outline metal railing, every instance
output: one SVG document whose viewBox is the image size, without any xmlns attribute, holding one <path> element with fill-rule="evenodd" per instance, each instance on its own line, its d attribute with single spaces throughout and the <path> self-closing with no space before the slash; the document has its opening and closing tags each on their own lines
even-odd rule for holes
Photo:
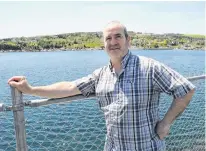
<svg viewBox="0 0 206 151">
<path fill-rule="evenodd" d="M 95 95 L 91 95 L 87 98 L 83 97 L 85 96 L 79 95 L 70 97 L 54 99 L 40 99 L 32 100 L 24 102 L 23 101 L 22 93 L 16 89 L 12 87 L 11 88 L 12 102 L 12 106 L 4 105 L 5 104 L 0 104 L 0 112 L 9 111 L 13 111 L 14 120 L 14 124 L 16 139 L 16 150 L 19 151 L 27 151 L 28 149 L 26 138 L 25 120 L 24 113 L 24 107 L 38 107 L 53 104 L 65 103 L 72 102 L 79 100 L 86 99 L 95 99 Z M 193 81 L 193 82 L 198 80 L 205 79 L 206 77 L 206 75 L 200 75 L 202 76 L 188 77 L 188 80 Z M 199 140 L 199 146 L 197 142 L 197 147 L 198 145 L 200 151 L 204 146 L 204 143 L 203 145 L 202 140 Z M 74 148 L 70 150 L 75 150 L 79 147 L 72 147 Z M 100 150 L 100 148 L 96 146 L 96 150 Z M 102 142 L 105 140 L 101 140 L 101 147 L 103 144 Z M 171 143 L 170 143 L 170 146 L 176 145 Z M 82 149 L 88 148 L 83 146 Z M 186 149 L 186 151 L 188 147 L 186 147 L 182 150 Z M 171 138 L 173 137 L 171 133 L 170 139 Z M 184 137 L 180 135 L 179 138 Z M 185 146 L 188 146 L 188 144 L 185 144 Z M 177 139 L 177 137 L 172 139 Z M 91 149 L 87 149 L 90 150 L 92 150 L 92 146 Z M 174 148 L 170 150 L 175 150 Z M 101 130 L 104 131 L 105 133 L 105 130 Z M 40 146 L 42 145 L 40 144 L 39 144 Z"/>
</svg>

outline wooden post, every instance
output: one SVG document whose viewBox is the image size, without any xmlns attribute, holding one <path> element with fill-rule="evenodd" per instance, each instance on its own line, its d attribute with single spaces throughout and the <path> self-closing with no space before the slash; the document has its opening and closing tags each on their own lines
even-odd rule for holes
<svg viewBox="0 0 206 151">
<path fill-rule="evenodd" d="M 12 110 L 13 108 L 14 122 L 16 138 L 16 150 L 19 151 L 28 151 L 26 140 L 25 124 L 24 111 L 24 107 L 22 93 L 15 88 L 13 87 L 11 87 L 12 103 L 13 105 Z"/>
</svg>

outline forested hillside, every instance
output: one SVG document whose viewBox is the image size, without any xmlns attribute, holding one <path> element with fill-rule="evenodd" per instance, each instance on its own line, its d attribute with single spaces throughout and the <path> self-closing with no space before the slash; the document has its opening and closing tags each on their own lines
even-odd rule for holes
<svg viewBox="0 0 206 151">
<path fill-rule="evenodd" d="M 0 52 L 15 51 L 38 51 L 73 50 L 78 50 L 103 49 L 103 41 L 102 32 L 81 32 L 77 33 L 73 33 L 54 35 L 47 36 L 25 37 L 14 38 L 0 39 Z M 174 49 L 205 50 L 205 35 L 194 35 L 172 34 L 163 34 L 159 35 L 150 33 L 148 34 L 138 33 L 130 31 L 129 34 L 131 37 L 131 42 L 132 48 L 139 49 Z"/>
</svg>

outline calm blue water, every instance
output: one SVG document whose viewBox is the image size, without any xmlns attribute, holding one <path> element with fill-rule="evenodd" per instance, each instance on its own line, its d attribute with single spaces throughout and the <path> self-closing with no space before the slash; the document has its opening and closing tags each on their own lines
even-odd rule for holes
<svg viewBox="0 0 206 151">
<path fill-rule="evenodd" d="M 53 105 L 36 108 L 25 108 L 26 127 L 27 137 L 27 142 L 30 150 L 34 150 L 38 151 L 43 150 L 59 151 L 66 150 L 70 151 L 91 150 L 97 151 L 102 150 L 104 144 L 105 132 L 104 118 L 102 113 L 99 109 L 96 100 L 86 100 L 81 102 L 75 102 L 67 104 Z M 0 102 L 11 106 L 10 89 L 7 84 L 7 80 L 14 75 L 25 75 L 32 85 L 45 85 L 60 81 L 71 81 L 86 75 L 108 63 L 108 57 L 104 51 L 70 51 L 66 52 L 45 52 L 9 53 L 0 53 Z M 197 86 L 197 90 L 192 102 L 190 104 L 189 108 L 174 124 L 172 128 L 171 135 L 167 138 L 168 150 L 179 150 L 190 149 L 203 150 L 202 146 L 204 146 L 204 109 L 205 100 L 204 79 L 193 83 Z M 167 50 L 168 51 L 161 50 L 155 51 L 152 50 L 148 51 L 132 51 L 132 53 L 153 58 L 166 64 L 187 77 L 192 76 L 205 74 L 205 52 L 201 51 Z M 0 151 L 9 150 L 15 150 L 15 138 L 13 124 L 13 116 L 12 112 L 0 112 Z M 163 95 L 161 100 L 160 111 L 160 115 L 163 116 L 171 102 L 171 98 Z M 37 99 L 34 97 L 28 96 L 24 96 L 24 100 Z"/>
</svg>

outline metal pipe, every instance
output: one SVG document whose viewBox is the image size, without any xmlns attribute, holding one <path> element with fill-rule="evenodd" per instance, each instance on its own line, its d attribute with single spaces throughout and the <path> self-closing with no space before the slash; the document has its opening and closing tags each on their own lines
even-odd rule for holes
<svg viewBox="0 0 206 151">
<path fill-rule="evenodd" d="M 186 78 L 190 81 L 193 81 L 202 79 L 206 79 L 206 75 L 201 75 L 199 76 L 195 76 Z"/>
<path fill-rule="evenodd" d="M 97 97 L 93 94 L 88 97 L 84 97 L 83 95 L 69 96 L 71 97 L 60 98 L 44 99 L 34 100 L 28 101 L 23 104 L 26 106 L 33 107 L 37 107 L 45 105 L 53 104 L 58 103 L 69 102 L 85 99 L 89 99 Z"/>
</svg>

